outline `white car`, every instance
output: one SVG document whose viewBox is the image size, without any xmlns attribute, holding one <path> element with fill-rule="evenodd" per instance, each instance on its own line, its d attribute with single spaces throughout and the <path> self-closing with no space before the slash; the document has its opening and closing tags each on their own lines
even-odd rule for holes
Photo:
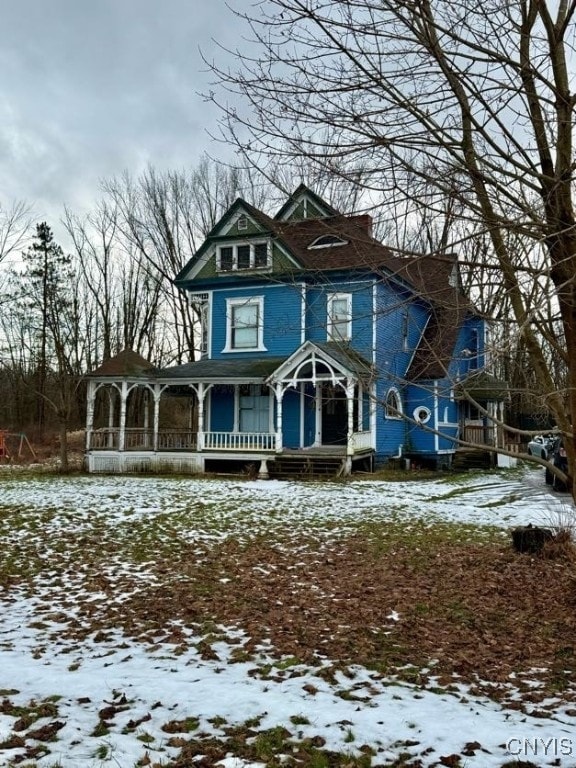
<svg viewBox="0 0 576 768">
<path fill-rule="evenodd" d="M 550 452 L 554 445 L 554 437 L 550 436 L 536 436 L 528 443 L 527 450 L 528 454 L 532 456 L 536 456 L 543 459 L 549 459 Z"/>
</svg>

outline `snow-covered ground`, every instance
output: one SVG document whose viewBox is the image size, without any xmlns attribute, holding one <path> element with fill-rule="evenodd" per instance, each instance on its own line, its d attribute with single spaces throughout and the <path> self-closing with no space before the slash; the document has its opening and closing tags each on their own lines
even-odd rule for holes
<svg viewBox="0 0 576 768">
<path fill-rule="evenodd" d="M 244 539 L 266 532 L 306 529 L 319 538 L 346 535 L 361 521 L 452 521 L 509 528 L 517 524 L 566 525 L 574 512 L 568 496 L 551 493 L 543 483 L 543 470 L 469 475 L 465 481 L 441 477 L 425 482 L 383 482 L 370 479 L 345 483 L 314 483 L 124 477 L 65 477 L 33 476 L 7 470 L 0 474 L 0 560 L 20 557 L 27 580 L 0 585 L 0 766 L 16 765 L 70 768 L 166 764 L 180 752 L 167 722 L 188 723 L 181 736 L 223 735 L 223 728 L 252 721 L 257 731 L 283 725 L 296 740 L 320 738 L 324 749 L 357 755 L 362 744 L 375 749 L 372 765 L 388 765 L 403 752 L 418 756 L 422 766 L 457 765 L 473 768 L 499 768 L 510 760 L 530 761 L 535 765 L 576 766 L 576 712 L 561 706 L 549 720 L 504 708 L 457 685 L 438 693 L 394 680 L 386 680 L 359 666 L 328 679 L 296 662 L 274 660 L 269 647 L 262 646 L 258 660 L 236 660 L 246 637 L 238 627 L 219 627 L 211 659 L 201 652 L 198 627 L 180 627 L 187 644 L 179 648 L 163 639 L 145 644 L 122 636 L 119 630 L 79 640 L 61 630 L 75 620 L 79 600 L 107 601 L 108 593 L 86 585 L 85 574 L 74 572 L 74 552 L 96 533 L 110 555 L 108 576 L 126 572 L 131 589 L 145 589 L 151 577 L 142 556 L 137 565 L 114 558 L 114 540 L 121 541 L 128 531 L 154 524 L 157 536 L 181 536 L 192 545 L 215 546 L 227 538 Z M 28 753 L 16 737 L 20 734 L 50 752 Z M 29 738 L 31 729 L 53 728 L 54 740 Z M 219 764 L 231 768 L 249 765 L 232 754 Z M 41 710 L 33 724 L 25 723 L 25 712 Z M 109 708 L 108 728 L 98 730 L 105 708 Z M 464 763 L 449 762 L 450 755 L 461 755 L 468 747 Z M 253 672 L 266 663 L 273 672 L 265 676 Z"/>
</svg>

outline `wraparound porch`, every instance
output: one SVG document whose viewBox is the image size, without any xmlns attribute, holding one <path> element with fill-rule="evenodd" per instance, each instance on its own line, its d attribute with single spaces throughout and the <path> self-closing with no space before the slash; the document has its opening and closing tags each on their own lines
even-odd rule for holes
<svg viewBox="0 0 576 768">
<path fill-rule="evenodd" d="M 255 433 L 201 432 L 182 429 L 158 430 L 135 428 L 102 428 L 87 431 L 87 471 L 108 473 L 155 472 L 201 473 L 206 471 L 211 462 L 230 462 L 235 464 L 258 465 L 258 475 L 264 478 L 269 476 L 269 462 L 282 458 L 305 458 L 310 462 L 330 460 L 340 461 L 340 474 L 349 474 L 355 461 L 364 459 L 373 454 L 371 431 L 353 432 L 345 445 L 311 446 L 299 449 L 281 448 L 276 433 Z"/>
</svg>

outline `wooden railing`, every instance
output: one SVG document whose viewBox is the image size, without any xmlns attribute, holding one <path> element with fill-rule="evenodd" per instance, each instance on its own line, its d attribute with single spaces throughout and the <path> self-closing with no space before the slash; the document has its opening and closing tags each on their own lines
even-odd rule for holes
<svg viewBox="0 0 576 768">
<path fill-rule="evenodd" d="M 169 430 L 159 430 L 157 450 L 197 450 L 197 432 L 185 429 L 173 429 Z M 129 451 L 150 451 L 154 450 L 154 433 L 152 429 L 136 428 L 126 428 L 124 435 L 124 450 Z M 89 450 L 119 450 L 120 442 L 120 430 L 116 428 L 103 428 L 91 431 L 89 438 Z"/>
<path fill-rule="evenodd" d="M 368 430 L 369 431 L 353 432 L 351 440 L 351 446 L 354 453 L 360 451 L 366 450 L 372 448 L 372 432 Z"/>
<path fill-rule="evenodd" d="M 496 430 L 494 426 L 472 425 L 464 425 L 464 440 L 475 445 L 487 445 L 491 446 L 496 444 L 495 442 Z"/>
<path fill-rule="evenodd" d="M 209 432 L 199 433 L 185 429 L 162 429 L 157 434 L 157 451 L 189 451 L 266 452 L 274 452 L 277 444 L 275 433 L 259 433 Z M 152 429 L 136 428 L 126 428 L 124 435 L 124 451 L 154 451 L 154 434 Z M 88 450 L 107 450 L 118 451 L 120 444 L 120 432 L 118 428 L 103 428 L 90 431 Z M 354 432 L 350 444 L 353 453 L 372 448 L 372 433 L 368 431 Z"/>
<path fill-rule="evenodd" d="M 270 452 L 275 450 L 276 444 L 276 437 L 275 433 L 253 433 L 205 432 L 203 435 L 203 444 L 204 450 L 241 451 L 263 451 Z"/>
<path fill-rule="evenodd" d="M 119 429 L 115 428 L 106 429 L 106 427 L 89 432 L 88 450 L 118 450 L 119 446 Z"/>
<path fill-rule="evenodd" d="M 213 451 L 245 451 L 274 452 L 276 445 L 276 435 L 272 433 L 249 433 L 205 432 L 200 435 L 201 441 L 198 440 L 199 434 L 193 431 L 184 429 L 172 429 L 168 430 L 159 430 L 157 438 L 157 451 L 183 450 L 194 451 L 203 449 Z M 154 430 L 141 428 L 126 428 L 124 435 L 124 451 L 154 451 Z M 118 451 L 120 447 L 120 430 L 116 428 L 104 428 L 91 431 L 89 437 L 88 450 L 113 450 Z"/>
</svg>

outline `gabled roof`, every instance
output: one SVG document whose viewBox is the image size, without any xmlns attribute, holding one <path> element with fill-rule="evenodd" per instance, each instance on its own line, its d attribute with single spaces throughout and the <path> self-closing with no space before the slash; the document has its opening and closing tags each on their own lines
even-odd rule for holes
<svg viewBox="0 0 576 768">
<path fill-rule="evenodd" d="M 340 343 L 330 342 L 321 343 L 308 340 L 304 343 L 271 372 L 267 382 L 287 381 L 301 381 L 301 370 L 311 365 L 314 371 L 312 378 L 320 377 L 317 371 L 318 362 L 332 372 L 331 376 L 335 378 L 345 375 L 367 380 L 372 377 L 374 370 L 370 363 L 356 351 Z"/>
<path fill-rule="evenodd" d="M 272 238 L 289 256 L 296 272 L 309 272 L 320 279 L 322 274 L 344 270 L 357 270 L 370 272 L 409 290 L 432 308 L 432 315 L 413 358 L 408 375 L 411 379 L 443 377 L 455 345 L 458 331 L 467 313 L 474 313 L 474 307 L 460 289 L 457 258 L 450 254 L 404 254 L 390 249 L 372 236 L 372 219 L 366 215 L 342 215 L 305 186 L 301 184 L 273 219 L 242 199 L 237 200 L 211 232 L 202 247 L 175 279 L 177 283 L 186 284 L 186 275 L 212 244 L 225 238 L 226 227 L 242 209 L 261 229 L 261 234 Z M 311 200 L 322 213 L 322 218 L 291 219 L 286 215 L 305 198 Z M 319 248 L 311 247 L 320 237 L 333 235 L 343 241 Z"/>
<path fill-rule="evenodd" d="M 289 197 L 274 217 L 276 220 L 287 220 L 291 211 L 292 211 L 301 203 L 305 200 L 310 201 L 314 207 L 321 211 L 323 216 L 327 216 L 338 215 L 338 211 L 315 193 L 308 187 L 302 183 Z"/>
<path fill-rule="evenodd" d="M 509 388 L 506 382 L 503 381 L 483 370 L 476 370 L 471 373 L 464 379 L 455 386 L 455 397 L 458 399 L 464 399 L 467 395 L 477 401 L 503 401 L 509 398 Z"/>
<path fill-rule="evenodd" d="M 430 304 L 431 315 L 414 355 L 407 373 L 408 380 L 445 378 L 451 360 L 460 328 L 467 315 L 474 312 L 473 305 L 460 289 L 456 256 L 451 254 L 438 254 L 419 258 L 407 263 L 401 273 L 415 286 L 420 286 L 419 290 Z"/>
</svg>

